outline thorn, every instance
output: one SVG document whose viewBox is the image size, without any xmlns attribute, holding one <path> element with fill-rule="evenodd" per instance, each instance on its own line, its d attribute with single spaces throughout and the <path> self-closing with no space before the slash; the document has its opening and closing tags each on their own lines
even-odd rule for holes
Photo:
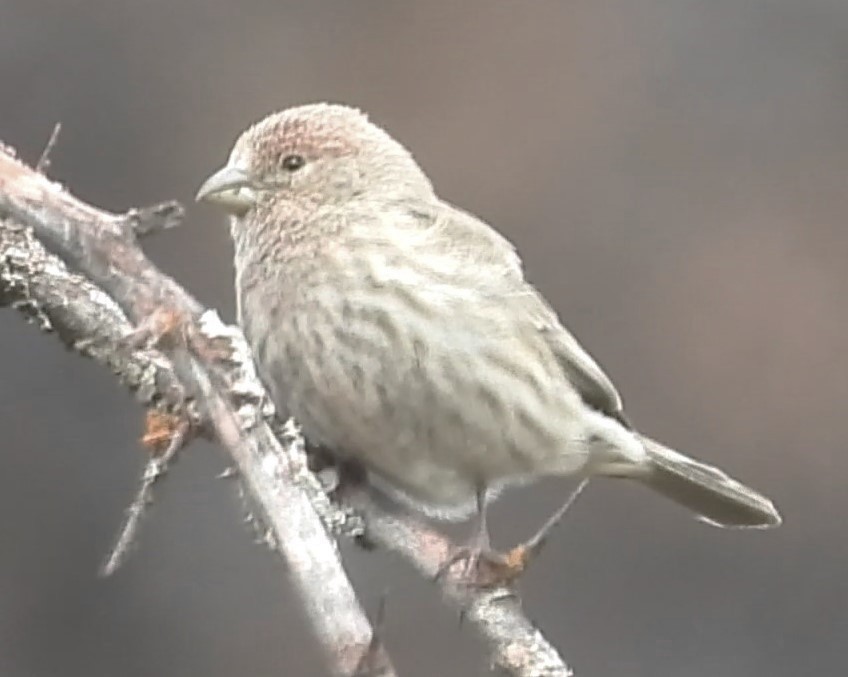
<svg viewBox="0 0 848 677">
<path fill-rule="evenodd" d="M 54 126 L 50 136 L 35 166 L 35 171 L 41 174 L 45 174 L 50 165 L 50 155 L 57 141 L 61 128 L 61 123 L 57 122 Z"/>
</svg>

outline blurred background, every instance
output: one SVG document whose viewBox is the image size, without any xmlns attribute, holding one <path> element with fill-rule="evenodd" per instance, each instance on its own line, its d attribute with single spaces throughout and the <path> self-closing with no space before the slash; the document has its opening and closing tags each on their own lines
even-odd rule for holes
<svg viewBox="0 0 848 677">
<path fill-rule="evenodd" d="M 562 651 L 579 675 L 785 676 L 841 673 L 848 627 L 847 459 L 843 429 L 848 391 L 848 226 L 848 4 L 842 0 L 648 0 L 356 2 L 209 1 L 3 0 L 0 4 L 0 138 L 35 162 L 56 121 L 63 123 L 50 174 L 86 201 L 116 211 L 177 197 L 190 207 L 186 226 L 150 241 L 149 255 L 205 302 L 233 318 L 231 250 L 223 215 L 190 202 L 200 182 L 223 162 L 237 133 L 272 110 L 322 99 L 358 105 L 411 148 L 444 197 L 482 216 L 517 243 L 531 277 L 615 380 L 637 425 L 653 436 L 714 462 L 773 497 L 786 516 L 783 529 L 743 534 L 712 529 L 638 487 L 598 480 L 575 507 L 521 585 L 527 611 Z M 226 464 L 220 450 L 196 443 L 162 483 L 133 557 L 113 579 L 95 577 L 145 463 L 138 444 L 143 413 L 102 369 L 67 352 L 9 310 L 0 313 L 0 661 L 2 676 L 322 675 L 322 663 L 281 565 L 254 542 L 233 484 L 214 479 Z M 488 666 L 473 631 L 437 601 L 432 586 L 388 555 L 345 549 L 346 563 L 366 605 L 375 610 L 382 591 L 389 590 L 385 640 L 402 675 L 485 675 Z M 510 493 L 493 511 L 495 543 L 506 546 L 527 535 L 563 498 L 567 482 Z"/>
</svg>

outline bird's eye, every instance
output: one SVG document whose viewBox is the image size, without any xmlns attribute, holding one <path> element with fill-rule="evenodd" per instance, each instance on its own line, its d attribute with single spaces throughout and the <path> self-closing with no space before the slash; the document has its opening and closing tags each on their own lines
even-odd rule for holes
<svg viewBox="0 0 848 677">
<path fill-rule="evenodd" d="M 296 154 L 284 156 L 281 164 L 284 169 L 291 172 L 296 171 L 304 166 L 306 162 L 305 158 L 303 156 Z"/>
</svg>

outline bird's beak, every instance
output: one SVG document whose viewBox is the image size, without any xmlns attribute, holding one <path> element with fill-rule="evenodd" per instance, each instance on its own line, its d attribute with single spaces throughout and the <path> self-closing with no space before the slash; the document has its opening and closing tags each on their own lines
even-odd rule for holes
<svg viewBox="0 0 848 677">
<path fill-rule="evenodd" d="M 218 204 L 231 214 L 242 215 L 255 205 L 256 197 L 250 176 L 241 168 L 231 165 L 227 165 L 209 177 L 201 186 L 196 196 L 196 200 Z"/>
</svg>

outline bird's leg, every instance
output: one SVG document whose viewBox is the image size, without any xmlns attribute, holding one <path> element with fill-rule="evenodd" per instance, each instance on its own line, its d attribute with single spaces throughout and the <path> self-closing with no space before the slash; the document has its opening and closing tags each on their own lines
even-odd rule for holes
<svg viewBox="0 0 848 677">
<path fill-rule="evenodd" d="M 530 562 L 537 556 L 544 546 L 549 535 L 562 519 L 588 484 L 589 478 L 584 478 L 569 495 L 564 503 L 546 520 L 532 537 L 516 546 L 501 556 L 503 560 L 503 567 L 510 580 L 514 580 L 526 569 Z"/>
<path fill-rule="evenodd" d="M 477 498 L 478 510 L 469 545 L 459 548 L 440 568 L 438 576 L 442 575 L 460 560 L 465 562 L 462 576 L 469 585 L 482 588 L 489 588 L 510 585 L 524 572 L 529 564 L 541 550 L 550 534 L 580 495 L 588 482 L 588 478 L 584 478 L 558 510 L 541 526 L 533 536 L 505 553 L 491 550 L 486 518 L 487 508 L 485 491 L 478 492 Z"/>
<path fill-rule="evenodd" d="M 443 577 L 457 562 L 463 562 L 462 578 L 473 585 L 480 585 L 476 580 L 478 576 L 481 561 L 494 554 L 491 550 L 487 519 L 487 491 L 485 485 L 477 487 L 476 496 L 476 512 L 471 525 L 471 534 L 466 544 L 457 548 L 439 568 L 436 578 Z"/>
<path fill-rule="evenodd" d="M 479 567 L 480 560 L 492 552 L 487 517 L 488 506 L 487 501 L 487 489 L 482 485 L 476 492 L 476 514 L 472 522 L 471 533 L 467 545 L 460 549 L 455 558 L 466 560 L 465 575 L 473 574 L 475 569 Z"/>
<path fill-rule="evenodd" d="M 472 524 L 471 534 L 467 544 L 456 549 L 449 559 L 440 568 L 438 576 L 442 576 L 456 563 L 463 562 L 460 580 L 471 587 L 486 589 L 510 585 L 523 571 L 525 562 L 516 558 L 519 548 L 503 553 L 493 550 L 491 546 L 487 517 L 488 511 L 487 491 L 485 486 L 480 486 L 476 493 L 477 511 Z"/>
</svg>

